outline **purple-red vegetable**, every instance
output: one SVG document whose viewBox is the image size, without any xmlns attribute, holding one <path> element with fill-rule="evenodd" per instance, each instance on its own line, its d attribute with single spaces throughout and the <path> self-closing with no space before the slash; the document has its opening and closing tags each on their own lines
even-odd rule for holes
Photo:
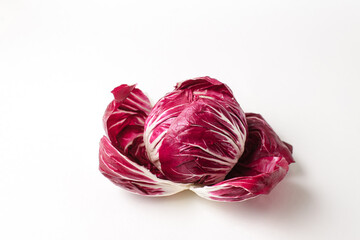
<svg viewBox="0 0 360 240">
<path fill-rule="evenodd" d="M 237 102 L 228 86 L 210 77 L 203 77 L 185 81 L 177 84 L 174 90 L 163 97 L 152 107 L 147 97 L 136 86 L 121 85 L 113 90 L 114 99 L 108 106 L 105 112 L 103 120 L 106 134 L 100 141 L 100 171 L 115 184 L 134 193 L 150 196 L 162 196 L 171 195 L 183 190 L 190 189 L 200 196 L 211 200 L 222 201 L 240 201 L 255 197 L 260 194 L 268 194 L 272 188 L 284 178 L 288 170 L 288 165 L 293 162 L 291 145 L 282 141 L 263 118 L 258 114 L 244 113 Z"/>
</svg>

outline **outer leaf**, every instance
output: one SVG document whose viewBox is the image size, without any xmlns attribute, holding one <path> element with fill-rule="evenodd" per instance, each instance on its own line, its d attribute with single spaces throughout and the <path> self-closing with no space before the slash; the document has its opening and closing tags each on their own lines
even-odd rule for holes
<svg viewBox="0 0 360 240">
<path fill-rule="evenodd" d="M 104 128 L 113 146 L 119 151 L 133 161 L 137 162 L 139 164 L 144 166 L 160 177 L 163 177 L 159 171 L 148 159 L 145 147 L 143 140 L 144 124 L 146 118 L 151 109 L 150 100 L 143 94 L 142 90 L 137 89 L 134 84 L 130 86 L 123 84 L 113 90 L 114 100 L 108 105 L 103 118 Z"/>
<path fill-rule="evenodd" d="M 294 161 L 291 155 L 292 149 L 291 145 L 283 142 L 280 139 L 272 129 L 260 115 L 251 113 L 247 113 L 246 117 L 248 125 L 248 136 L 245 147 L 245 151 L 243 155 L 239 160 L 237 164 L 228 175 L 226 180 L 212 186 L 198 187 L 192 187 L 191 190 L 202 197 L 210 200 L 231 202 L 232 201 L 241 201 L 255 197 L 260 194 L 267 194 L 284 178 L 288 170 L 288 165 Z"/>
<path fill-rule="evenodd" d="M 228 87 L 215 79 L 204 77 L 188 80 L 178 84 L 173 92 L 168 94 L 155 105 L 145 122 L 145 132 L 144 139 L 150 160 L 169 179 L 176 182 L 209 185 L 222 181 L 235 164 L 243 152 L 247 129 L 245 115 Z"/>
<path fill-rule="evenodd" d="M 134 193 L 142 195 L 155 196 L 166 196 L 174 194 L 188 188 L 188 185 L 182 184 L 177 184 L 170 181 L 159 178 L 144 167 L 134 162 L 124 155 L 119 152 L 110 142 L 108 138 L 104 136 L 100 142 L 100 150 L 99 154 L 100 164 L 100 172 L 104 175 L 116 185 Z"/>
</svg>

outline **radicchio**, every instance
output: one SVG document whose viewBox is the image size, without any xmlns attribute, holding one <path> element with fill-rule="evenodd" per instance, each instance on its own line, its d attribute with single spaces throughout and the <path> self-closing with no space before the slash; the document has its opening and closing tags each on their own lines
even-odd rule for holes
<svg viewBox="0 0 360 240">
<path fill-rule="evenodd" d="M 149 159 L 167 178 L 175 182 L 207 185 L 214 184 L 224 179 L 227 174 L 237 162 L 244 150 L 247 127 L 244 113 L 235 99 L 231 91 L 226 85 L 208 77 L 190 80 L 177 84 L 174 91 L 168 94 L 157 102 L 146 119 L 144 140 Z"/>
<path fill-rule="evenodd" d="M 114 99 L 106 109 L 103 120 L 106 134 L 100 141 L 100 171 L 115 184 L 134 193 L 149 196 L 167 196 L 189 188 L 200 196 L 214 201 L 241 201 L 263 194 L 269 193 L 274 186 L 283 179 L 288 170 L 288 165 L 293 162 L 291 145 L 281 141 L 274 131 L 260 115 L 251 113 L 244 114 L 228 86 L 210 77 L 203 77 L 185 81 L 177 84 L 174 90 L 161 99 L 152 108 L 147 97 L 136 86 L 121 85 L 113 90 Z"/>
</svg>

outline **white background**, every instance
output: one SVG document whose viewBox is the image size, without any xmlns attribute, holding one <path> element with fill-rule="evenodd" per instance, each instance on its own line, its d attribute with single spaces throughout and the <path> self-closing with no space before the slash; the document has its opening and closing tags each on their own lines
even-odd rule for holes
<svg viewBox="0 0 360 240">
<path fill-rule="evenodd" d="M 313 1 L 112 1 L 66 0 L 52 1 L 0 0 L 0 239 L 253 239 L 359 239 L 360 195 L 359 171 L 360 73 L 360 1 Z M 204 200 L 189 191 L 165 198 L 149 198 L 133 195 L 118 188 L 98 172 L 98 143 L 104 133 L 101 120 L 106 106 L 112 99 L 111 90 L 118 85 L 135 83 L 155 102 L 178 82 L 191 78 L 206 75 L 216 78 L 229 85 L 244 110 L 261 113 L 283 139 L 293 145 L 296 163 L 291 165 L 288 176 L 268 195 L 241 203 L 221 203 Z"/>
</svg>

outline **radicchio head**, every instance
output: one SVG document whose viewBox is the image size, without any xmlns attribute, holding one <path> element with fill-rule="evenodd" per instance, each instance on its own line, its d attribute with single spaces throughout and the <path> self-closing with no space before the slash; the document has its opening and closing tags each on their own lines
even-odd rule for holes
<svg viewBox="0 0 360 240">
<path fill-rule="evenodd" d="M 293 162 L 291 145 L 282 141 L 260 114 L 248 113 L 244 114 L 228 86 L 210 77 L 203 77 L 185 81 L 177 84 L 174 90 L 163 97 L 152 108 L 147 97 L 134 85 L 130 86 L 123 84 L 113 90 L 114 99 L 107 108 L 103 118 L 106 135 L 100 140 L 100 171 L 115 184 L 137 194 L 149 196 L 165 196 L 174 194 L 185 189 L 190 189 L 203 198 L 218 201 L 242 201 L 263 194 L 269 193 L 274 186 L 284 178 L 288 170 L 288 165 Z"/>
</svg>

